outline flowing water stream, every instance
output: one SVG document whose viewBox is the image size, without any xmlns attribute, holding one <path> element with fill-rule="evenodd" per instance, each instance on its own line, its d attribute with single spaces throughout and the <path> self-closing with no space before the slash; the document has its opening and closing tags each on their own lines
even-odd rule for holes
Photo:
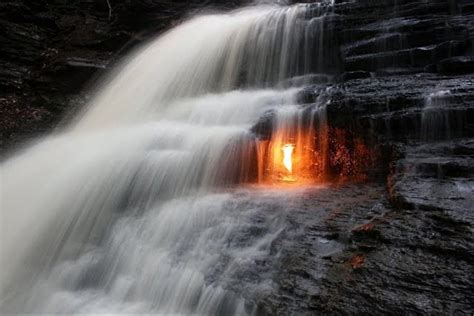
<svg viewBox="0 0 474 316">
<path fill-rule="evenodd" d="M 257 268 L 261 259 L 278 256 L 271 244 L 285 227 L 278 205 L 293 197 L 292 189 L 275 192 L 261 188 L 244 198 L 235 185 L 265 181 L 274 163 L 263 162 L 262 151 L 278 152 L 283 143 L 291 140 L 304 158 L 312 148 L 311 139 L 301 133 L 302 125 L 313 127 L 313 115 L 319 121 L 324 121 L 324 99 L 317 108 L 306 109 L 297 104 L 298 88 L 288 86 L 288 79 L 318 72 L 322 66 L 324 15 L 331 6 L 320 6 L 316 10 L 306 5 L 286 6 L 256 6 L 226 14 L 205 15 L 193 18 L 139 49 L 108 77 L 84 113 L 65 130 L 41 141 L 2 163 L 1 240 L 1 309 L 6 313 L 192 313 L 219 314 L 253 313 L 255 308 L 242 294 L 262 292 L 273 286 L 263 271 L 258 283 L 244 280 L 245 271 Z M 259 118 L 273 112 L 273 137 L 263 150 L 261 139 L 251 130 Z M 302 124 L 304 113 L 311 113 L 311 124 Z M 274 205 L 274 211 L 262 211 L 264 203 Z M 305 85 L 304 77 L 296 82 Z"/>
</svg>

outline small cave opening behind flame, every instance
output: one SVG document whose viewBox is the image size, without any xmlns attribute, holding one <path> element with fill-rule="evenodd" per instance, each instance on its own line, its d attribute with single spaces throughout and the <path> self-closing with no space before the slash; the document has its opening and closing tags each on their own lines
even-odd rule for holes
<svg viewBox="0 0 474 316">
<path fill-rule="evenodd" d="M 274 184 L 289 183 L 293 185 L 304 185 L 314 183 L 319 183 L 349 181 L 365 181 L 368 177 L 369 172 L 375 167 L 378 159 L 378 154 L 375 148 L 370 148 L 366 141 L 351 131 L 329 126 L 327 124 L 325 111 L 319 108 L 311 109 L 296 106 L 292 107 L 284 107 L 276 111 L 271 119 L 266 121 L 266 125 L 262 125 L 255 129 L 257 152 L 258 184 Z"/>
</svg>

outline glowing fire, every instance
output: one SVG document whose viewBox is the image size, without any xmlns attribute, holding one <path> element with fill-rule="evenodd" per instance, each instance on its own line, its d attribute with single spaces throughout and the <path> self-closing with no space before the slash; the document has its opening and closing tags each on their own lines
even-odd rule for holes
<svg viewBox="0 0 474 316">
<path fill-rule="evenodd" d="M 299 124 L 295 126 L 283 126 L 274 129 L 270 138 L 261 140 L 257 143 L 258 182 L 262 184 L 281 185 L 303 185 L 335 179 L 339 180 L 351 179 L 365 181 L 367 171 L 377 162 L 378 154 L 367 146 L 362 139 L 356 138 L 349 132 L 340 129 L 323 127 L 314 128 L 312 124 L 307 127 Z"/>
<path fill-rule="evenodd" d="M 295 131 L 280 130 L 274 132 L 271 139 L 260 141 L 258 145 L 258 178 L 260 183 L 270 183 L 274 184 L 289 183 L 293 185 L 300 185 L 313 182 L 317 177 L 315 167 L 318 158 L 316 154 L 314 142 L 315 142 L 315 134 L 312 129 L 307 130 L 299 128 Z"/>
<path fill-rule="evenodd" d="M 293 166 L 292 157 L 294 149 L 295 146 L 291 144 L 287 144 L 282 147 L 283 155 L 283 163 L 285 167 L 289 172 L 290 173 L 292 173 L 292 164 Z"/>
</svg>

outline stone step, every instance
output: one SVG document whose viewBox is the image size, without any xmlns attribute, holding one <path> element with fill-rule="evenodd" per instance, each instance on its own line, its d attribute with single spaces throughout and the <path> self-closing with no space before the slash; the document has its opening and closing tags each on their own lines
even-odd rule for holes
<svg viewBox="0 0 474 316">
<path fill-rule="evenodd" d="M 438 62 L 436 66 L 439 73 L 444 74 L 467 74 L 474 73 L 474 56 L 458 56 L 450 58 L 444 59 Z"/>
<path fill-rule="evenodd" d="M 427 114 L 421 109 L 411 109 L 402 111 L 390 112 L 361 117 L 357 120 L 361 129 L 366 130 L 377 139 L 402 141 L 411 140 L 422 140 L 426 141 L 443 140 L 453 138 L 474 137 L 474 104 L 470 107 L 462 107 L 439 110 L 431 114 Z"/>
<path fill-rule="evenodd" d="M 401 68 L 424 67 L 430 64 L 434 64 L 441 60 L 455 56 L 459 56 L 468 52 L 471 46 L 470 41 L 460 41 L 455 40 L 444 42 L 440 44 L 393 51 L 385 52 L 372 53 L 347 57 L 343 59 L 344 71 L 355 71 L 359 70 L 370 71 L 376 71 L 377 69 L 394 67 Z"/>
<path fill-rule="evenodd" d="M 469 13 L 474 13 L 474 3 L 470 2 L 472 3 L 467 3 L 459 4 L 458 6 L 458 10 L 459 12 L 464 14 Z"/>
<path fill-rule="evenodd" d="M 474 158 L 470 157 L 444 156 L 429 156 L 431 157 L 413 155 L 403 160 L 404 167 L 409 169 L 413 172 L 421 174 L 425 177 L 436 178 L 442 179 L 448 177 L 460 177 L 462 178 L 474 175 Z"/>
<path fill-rule="evenodd" d="M 472 193 L 474 189 L 474 142 L 471 138 L 437 143 L 409 146 L 403 149 L 402 158 L 395 163 L 393 172 L 389 180 L 390 195 L 393 202 L 400 206 L 429 211 L 441 210 L 457 220 L 474 224 L 474 215 L 471 210 L 474 202 L 474 197 Z"/>
<path fill-rule="evenodd" d="M 328 121 L 335 127 L 349 127 L 357 133 L 379 141 L 394 141 L 421 140 L 432 141 L 449 137 L 474 137 L 474 75 L 464 76 L 443 76 L 428 74 L 386 77 L 377 77 L 353 79 L 335 85 L 328 93 L 331 101 L 327 108 Z M 447 93 L 436 95 L 438 91 L 448 91 Z M 362 72 L 356 74 L 368 74 Z"/>
<path fill-rule="evenodd" d="M 369 3 L 357 2 L 347 3 L 336 6 L 335 11 L 338 14 L 350 16 L 352 19 L 359 20 L 373 21 L 380 20 L 380 16 L 393 17 L 404 17 L 423 16 L 436 14 L 447 15 L 457 12 L 444 0 L 434 0 L 429 2 L 419 1 L 407 1 L 409 2 L 400 1 L 403 3 L 396 4 L 392 1 L 374 1 Z"/>
<path fill-rule="evenodd" d="M 430 27 L 429 29 L 409 32 L 381 32 L 371 38 L 349 43 L 343 46 L 342 49 L 344 56 L 350 56 L 368 54 L 378 52 L 384 52 L 401 50 L 416 47 L 423 47 L 451 40 L 465 41 L 469 38 L 467 30 L 462 28 L 455 29 L 439 26 L 437 27 Z"/>
</svg>

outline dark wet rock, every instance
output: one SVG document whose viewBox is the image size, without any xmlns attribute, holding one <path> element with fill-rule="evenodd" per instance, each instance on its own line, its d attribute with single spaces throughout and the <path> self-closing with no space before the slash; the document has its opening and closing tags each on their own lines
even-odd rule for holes
<svg viewBox="0 0 474 316">
<path fill-rule="evenodd" d="M 284 81 L 282 85 L 289 87 L 307 86 L 309 84 L 314 84 L 312 85 L 320 84 L 318 85 L 326 84 L 332 81 L 332 76 L 325 74 L 309 74 L 311 75 L 306 75 L 302 76 L 294 77 Z"/>
<path fill-rule="evenodd" d="M 313 308 L 313 314 L 433 314 L 474 313 L 473 280 L 469 271 L 473 263 L 473 218 L 474 167 L 472 141 L 474 134 L 474 79 L 471 67 L 473 53 L 474 25 L 469 1 L 336 1 L 335 13 L 344 17 L 336 28 L 341 49 L 342 66 L 340 80 L 325 92 L 330 102 L 327 107 L 327 118 L 330 126 L 350 131 L 351 135 L 362 136 L 368 143 L 383 144 L 382 157 L 388 168 L 388 197 L 378 196 L 378 212 L 368 206 L 364 211 L 367 218 L 360 217 L 356 207 L 351 209 L 352 218 L 340 219 L 331 225 L 340 243 L 345 244 L 344 251 L 323 257 L 328 269 L 323 277 L 313 284 L 320 290 L 316 296 L 305 297 L 308 310 Z M 323 90 L 316 85 L 312 93 L 308 87 L 300 94 L 305 103 L 315 102 Z M 343 207 L 336 213 L 347 214 Z M 278 311 L 284 313 L 289 310 L 282 307 Z M 297 308 L 295 314 L 303 313 Z"/>
<path fill-rule="evenodd" d="M 297 102 L 300 104 L 314 104 L 321 95 L 325 93 L 327 87 L 325 84 L 324 86 L 320 85 L 313 85 L 311 86 L 302 88 L 299 92 L 297 96 Z"/>
<path fill-rule="evenodd" d="M 222 1 L 202 1 L 196 0 L 182 1 L 152 0 L 122 1 L 68 1 L 21 0 L 17 1 L 1 1 L 0 7 L 0 105 L 2 120 L 6 122 L 0 129 L 2 136 L 0 148 L 10 149 L 36 135 L 51 131 L 63 118 L 76 110 L 88 97 L 84 89 L 95 78 L 132 48 L 169 28 L 192 12 L 204 7 L 218 9 L 231 8 L 244 2 L 236 0 Z"/>
<path fill-rule="evenodd" d="M 466 53 L 470 47 L 470 43 L 466 41 L 450 41 L 436 45 L 424 46 L 399 50 L 380 52 L 381 51 L 345 58 L 345 69 L 351 71 L 361 70 L 370 71 L 374 71 L 380 69 L 384 69 L 393 67 L 413 69 L 414 73 L 418 71 L 418 69 L 422 69 L 428 65 L 444 59 L 454 55 L 460 55 Z"/>
<path fill-rule="evenodd" d="M 459 12 L 464 13 L 474 13 L 474 4 L 472 3 L 465 3 L 460 5 L 459 6 Z"/>
<path fill-rule="evenodd" d="M 430 64 L 426 66 L 425 66 L 423 70 L 423 72 L 428 73 L 435 73 L 437 72 L 437 68 L 435 64 Z"/>
<path fill-rule="evenodd" d="M 260 139 L 270 139 L 272 135 L 273 127 L 273 122 L 275 114 L 273 112 L 269 111 L 263 115 L 251 129 L 252 132 Z"/>
<path fill-rule="evenodd" d="M 383 231 L 385 239 L 374 251 L 362 253 L 360 251 L 348 252 L 346 262 L 332 267 L 333 276 L 326 279 L 323 285 L 326 289 L 323 296 L 316 298 L 315 304 L 324 310 L 333 313 L 345 313 L 394 314 L 404 313 L 413 314 L 450 314 L 457 310 L 468 314 L 473 312 L 472 298 L 472 276 L 464 273 L 473 262 L 472 251 L 472 236 L 466 226 L 447 222 L 441 212 L 428 213 L 408 211 L 401 211 L 394 213 L 387 213 L 382 216 L 383 220 L 379 225 L 379 229 Z M 364 255 L 363 266 L 356 269 L 352 266 L 353 257 Z"/>
<path fill-rule="evenodd" d="M 353 2 L 342 2 L 336 6 L 335 12 L 344 17 L 339 35 L 344 69 L 352 71 L 358 70 L 373 71 L 388 68 L 404 68 L 409 69 L 413 72 L 419 72 L 429 65 L 454 56 L 468 56 L 472 54 L 473 34 L 472 16 L 462 9 L 466 4 L 453 0 L 452 5 L 447 1 L 355 1 Z"/>
<path fill-rule="evenodd" d="M 474 203 L 474 153 L 474 142 L 471 139 L 419 145 L 407 147 L 403 158 L 396 162 L 394 172 L 390 179 L 390 187 L 391 197 L 396 206 L 430 211 L 436 210 L 445 212 L 455 220 L 468 223 L 474 226 L 474 215 L 471 208 Z"/>
<path fill-rule="evenodd" d="M 448 58 L 440 61 L 437 65 L 437 69 L 439 73 L 446 74 L 467 74 L 474 73 L 474 56 L 460 56 L 458 57 Z"/>
<path fill-rule="evenodd" d="M 348 129 L 376 142 L 385 141 L 403 141 L 420 139 L 422 132 L 426 133 L 436 128 L 439 137 L 474 137 L 474 75 L 456 76 L 442 76 L 431 74 L 418 74 L 414 76 L 410 75 L 382 77 L 350 80 L 334 86 L 326 92 L 331 103 L 327 106 L 327 114 L 329 123 L 333 126 Z M 438 91 L 449 91 L 449 97 L 444 97 L 443 104 L 433 109 L 426 106 L 429 96 Z M 314 101 L 317 96 L 306 90 L 303 95 L 306 102 L 310 102 L 312 96 Z M 436 123 L 438 116 L 440 125 L 431 128 L 428 124 Z"/>
<path fill-rule="evenodd" d="M 372 221 L 352 229 L 353 240 L 369 240 L 380 239 L 381 237 L 381 231 L 376 228 L 376 224 Z"/>
<path fill-rule="evenodd" d="M 327 278 L 336 273 L 332 272 L 333 267 L 341 265 L 350 269 L 351 264 L 357 269 L 362 267 L 361 258 L 345 252 L 345 248 L 349 246 L 352 228 L 363 223 L 368 218 L 382 214 L 385 210 L 378 204 L 383 191 L 383 186 L 361 186 L 323 187 L 309 190 L 303 194 L 298 195 L 298 202 L 293 205 L 297 207 L 288 210 L 287 217 L 289 224 L 276 246 L 279 250 L 279 263 L 276 267 L 272 278 L 276 284 L 276 288 L 258 301 L 258 311 L 264 315 L 311 315 L 332 312 L 328 309 L 320 306 L 316 303 L 321 297 L 325 297 L 327 290 L 324 285 Z M 357 312 L 357 306 L 348 311 Z"/>
<path fill-rule="evenodd" d="M 364 185 L 347 185 L 340 187 L 322 187 L 298 196 L 295 204 L 288 210 L 287 219 L 289 224 L 274 246 L 280 251 L 272 279 L 277 287 L 257 298 L 259 315 L 285 314 L 302 315 L 327 314 L 368 314 L 372 315 L 417 314 L 450 314 L 459 310 L 468 314 L 474 312 L 472 284 L 474 280 L 471 273 L 467 272 L 474 263 L 472 224 L 457 219 L 443 209 L 420 210 L 400 208 L 394 211 L 387 198 L 384 186 L 379 184 Z M 469 143 L 464 143 L 452 151 L 460 154 L 471 151 Z M 450 146 L 440 146 L 443 152 L 451 152 Z"/>
<path fill-rule="evenodd" d="M 79 94 L 94 76 L 98 76 L 102 74 L 107 67 L 108 62 L 107 60 L 80 58 L 71 57 L 68 58 L 56 60 L 47 66 L 42 73 L 42 76 L 35 83 L 41 88 L 49 84 L 54 84 L 57 90 L 65 94 Z"/>
<path fill-rule="evenodd" d="M 346 81 L 356 79 L 370 78 L 371 76 L 370 72 L 364 71 L 351 71 L 349 72 L 345 72 L 341 75 L 341 79 L 342 81 Z"/>
</svg>

